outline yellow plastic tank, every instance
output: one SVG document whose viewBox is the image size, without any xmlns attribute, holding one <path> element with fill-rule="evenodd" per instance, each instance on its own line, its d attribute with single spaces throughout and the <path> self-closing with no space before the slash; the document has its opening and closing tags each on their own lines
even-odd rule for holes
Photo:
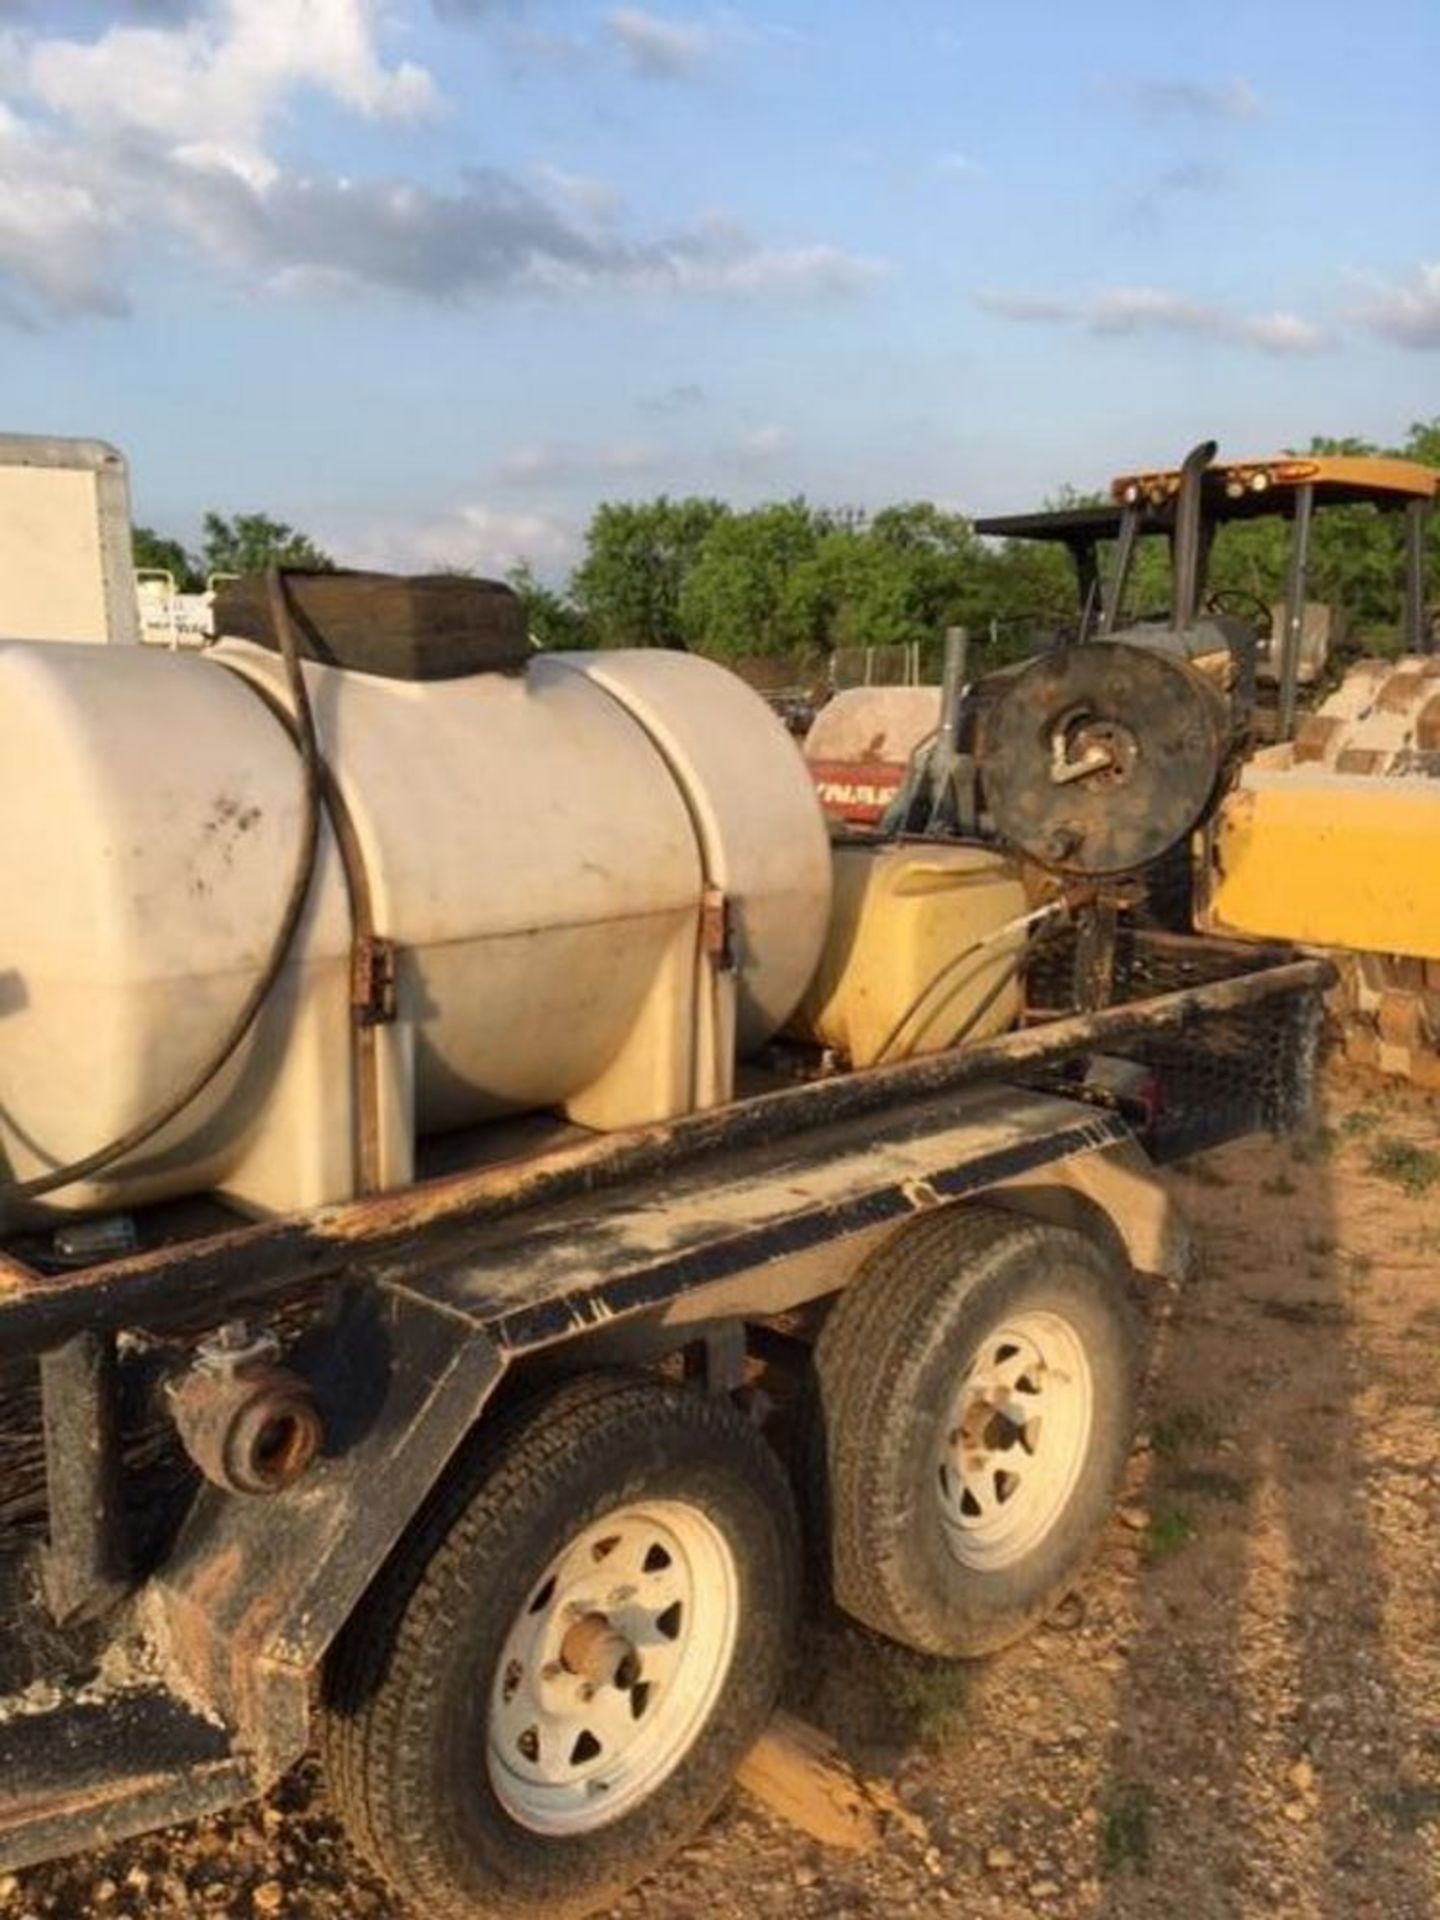
<svg viewBox="0 0 1440 1920">
<path fill-rule="evenodd" d="M 983 847 L 904 844 L 882 845 L 840 842 L 834 848 L 834 901 L 830 926 L 817 974 L 792 1025 L 792 1032 L 833 1049 L 859 1068 L 994 1036 L 1014 1023 L 1021 1008 L 1021 986 L 1012 969 L 1025 931 L 1003 932 L 1030 907 L 1016 861 Z"/>
</svg>

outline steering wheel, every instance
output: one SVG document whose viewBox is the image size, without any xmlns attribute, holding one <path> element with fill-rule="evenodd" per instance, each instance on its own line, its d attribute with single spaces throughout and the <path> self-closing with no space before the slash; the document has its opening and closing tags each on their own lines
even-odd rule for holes
<svg viewBox="0 0 1440 1920">
<path fill-rule="evenodd" d="M 1260 595 L 1242 587 L 1228 587 L 1213 590 L 1207 594 L 1203 604 L 1207 613 L 1241 619 L 1253 626 L 1259 639 L 1266 640 L 1273 636 L 1273 615 L 1271 607 Z"/>
</svg>

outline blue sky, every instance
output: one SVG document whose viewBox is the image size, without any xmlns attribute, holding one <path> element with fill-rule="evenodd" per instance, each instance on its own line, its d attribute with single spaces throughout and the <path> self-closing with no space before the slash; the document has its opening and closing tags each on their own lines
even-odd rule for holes
<svg viewBox="0 0 1440 1920">
<path fill-rule="evenodd" d="M 930 496 L 971 512 L 1015 507 L 1130 465 L 1169 460 L 1202 436 L 1251 452 L 1335 431 L 1387 439 L 1440 410 L 1440 126 L 1433 108 L 1440 10 L 1419 0 L 1366 9 L 1332 0 L 1178 8 L 782 0 L 722 6 L 481 0 L 0 0 L 0 428 L 105 435 L 128 452 L 140 517 L 191 535 L 205 506 L 278 512 L 356 561 L 501 567 L 525 551 L 549 574 L 563 571 L 597 498 L 704 490 L 741 502 L 799 491 L 835 504 Z"/>
</svg>

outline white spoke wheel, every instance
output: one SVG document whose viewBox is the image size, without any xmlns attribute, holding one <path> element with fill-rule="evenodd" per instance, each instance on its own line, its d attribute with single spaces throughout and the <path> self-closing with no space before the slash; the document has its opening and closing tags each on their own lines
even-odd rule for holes
<svg viewBox="0 0 1440 1920">
<path fill-rule="evenodd" d="M 607 1905 L 703 1824 L 770 1717 L 788 1655 L 799 1590 L 798 1530 L 789 1485 L 767 1444 L 729 1402 L 636 1376 L 604 1375 L 568 1382 L 483 1428 L 412 1539 L 405 1543 L 338 1643 L 327 1677 L 324 1753 L 327 1775 L 347 1826 L 364 1851 L 428 1920 L 490 1912 L 557 1920 Z"/>
<path fill-rule="evenodd" d="M 986 1335 L 965 1373 L 941 1429 L 936 1468 L 936 1486 L 950 1550 L 963 1566 L 980 1571 L 1007 1567 L 1029 1555 L 1066 1510 L 1088 1453 L 1093 1412 L 1093 1375 L 1082 1337 L 1061 1313 L 1031 1309 L 1013 1314 Z"/>
<path fill-rule="evenodd" d="M 1137 1406 L 1139 1339 L 1125 1271 L 1090 1237 L 981 1205 L 947 1208 L 915 1220 L 870 1258 L 832 1310 L 816 1346 L 803 1449 L 810 1534 L 841 1608 L 900 1643 L 933 1655 L 977 1655 L 1007 1644 L 1047 1612 L 1083 1569 L 1108 1517 L 1129 1450 Z"/>
<path fill-rule="evenodd" d="M 739 1616 L 738 1576 L 733 1553 L 722 1531 L 700 1508 L 675 1500 L 623 1507 L 601 1517 L 570 1541 L 544 1573 L 506 1638 L 491 1691 L 488 1766 L 496 1795 L 512 1818 L 539 1834 L 584 1833 L 621 1816 L 665 1780 L 686 1755 L 714 1706 L 733 1659 Z"/>
</svg>

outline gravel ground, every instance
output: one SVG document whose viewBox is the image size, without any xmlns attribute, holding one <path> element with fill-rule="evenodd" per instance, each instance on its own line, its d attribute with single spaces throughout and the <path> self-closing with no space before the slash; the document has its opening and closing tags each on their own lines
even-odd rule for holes
<svg viewBox="0 0 1440 1920">
<path fill-rule="evenodd" d="M 791 1703 L 839 1737 L 856 1763 L 894 1782 L 908 1814 L 867 1857 L 828 1854 L 737 1795 L 695 1844 L 615 1910 L 616 1920 L 748 1919 L 757 1912 L 838 1920 L 904 1916 L 1148 1920 L 1163 1908 L 1196 1920 L 1366 1920 L 1440 1916 L 1440 1438 L 1440 1108 L 1411 1093 L 1346 1084 L 1331 1089 L 1326 1127 L 1298 1145 L 1241 1143 L 1175 1176 L 1200 1235 L 1202 1269 L 1190 1285 L 1155 1299 L 1157 1361 L 1148 1416 L 1124 1502 L 1084 1588 L 1030 1641 L 986 1663 L 953 1668 L 903 1655 L 838 1622 L 820 1624 Z M 0 1882 L 0 1915 L 10 1916 L 293 1916 L 293 1920 L 404 1920 L 400 1908 L 347 1848 L 313 1768 L 301 1768 L 261 1807 Z"/>
</svg>

